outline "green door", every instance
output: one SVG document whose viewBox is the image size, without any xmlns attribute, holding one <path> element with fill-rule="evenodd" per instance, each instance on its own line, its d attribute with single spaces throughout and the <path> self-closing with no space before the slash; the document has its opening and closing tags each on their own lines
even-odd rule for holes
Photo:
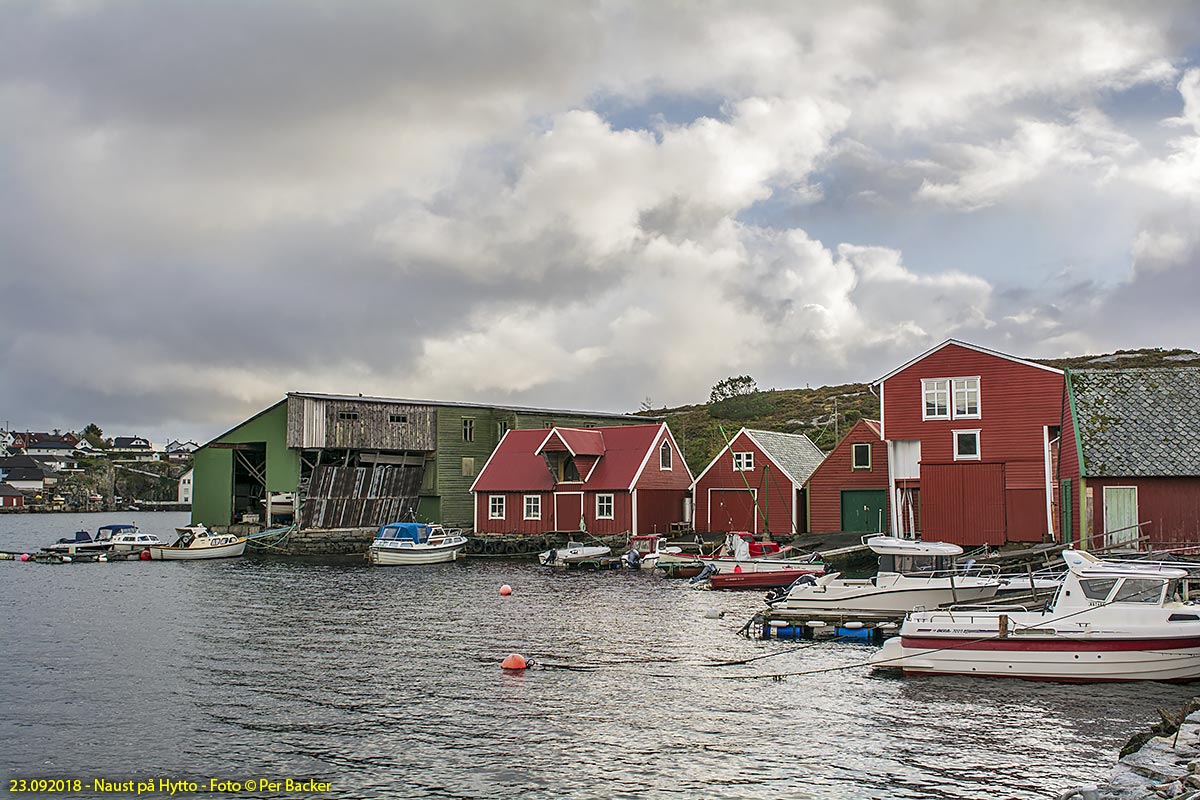
<svg viewBox="0 0 1200 800">
<path fill-rule="evenodd" d="M 847 532 L 881 532 L 887 530 L 886 501 L 886 490 L 842 490 L 841 495 L 841 530 Z"/>
<path fill-rule="evenodd" d="M 1103 490 L 1104 531 L 1105 529 L 1104 543 L 1106 547 L 1135 546 L 1139 537 L 1137 488 L 1106 486 Z"/>
</svg>

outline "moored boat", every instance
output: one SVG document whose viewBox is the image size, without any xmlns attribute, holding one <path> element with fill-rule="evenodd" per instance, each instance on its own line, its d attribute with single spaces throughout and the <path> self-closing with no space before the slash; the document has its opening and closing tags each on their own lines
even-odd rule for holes
<svg viewBox="0 0 1200 800">
<path fill-rule="evenodd" d="M 201 560 L 240 557 L 244 554 L 247 538 L 229 534 L 221 534 L 215 533 L 201 526 L 201 531 L 188 530 L 180 535 L 172 545 L 150 546 L 143 551 L 153 560 Z"/>
<path fill-rule="evenodd" d="M 72 539 L 63 538 L 43 549 L 53 553 L 65 554 L 105 552 L 113 547 L 113 536 L 130 531 L 136 532 L 138 529 L 133 524 L 112 524 L 99 527 L 94 536 L 85 530 L 78 530 Z"/>
<path fill-rule="evenodd" d="M 156 535 L 142 532 L 130 525 L 128 528 L 114 535 L 111 540 L 113 552 L 130 552 L 144 550 L 152 546 L 162 546 L 166 544 Z"/>
<path fill-rule="evenodd" d="M 1069 570 L 1053 602 L 1045 611 L 1030 611 L 1018 606 L 967 607 L 909 613 L 898 636 L 888 640 L 871 661 L 876 667 L 901 669 L 907 674 L 959 674 L 1015 677 L 1079 682 L 1149 680 L 1182 681 L 1200 679 L 1200 606 L 1186 600 L 1186 569 L 1104 561 L 1083 551 L 1062 551 Z"/>
<path fill-rule="evenodd" d="M 542 566 L 564 566 L 571 563 L 595 559 L 611 554 L 611 548 L 599 545 L 591 546 L 576 542 L 568 542 L 564 548 L 552 548 L 539 554 L 537 559 Z"/>
<path fill-rule="evenodd" d="M 656 567 L 661 556 L 668 554 L 678 554 L 682 552 L 680 547 L 666 547 L 666 537 L 656 534 L 636 535 L 630 537 L 630 548 L 622 558 L 628 567 L 642 569 L 652 569 Z"/>
<path fill-rule="evenodd" d="M 437 524 L 398 522 L 381 526 L 368 550 L 368 559 L 374 565 L 414 565 L 440 563 L 457 560 L 468 543 L 459 530 L 448 530 Z"/>
<path fill-rule="evenodd" d="M 960 546 L 948 543 L 909 540 L 886 536 L 869 536 L 863 542 L 879 556 L 878 575 L 867 579 L 845 579 L 837 572 L 809 581 L 797 581 L 785 594 L 770 601 L 771 608 L 822 615 L 852 615 L 858 617 L 898 618 L 917 608 L 934 608 L 955 603 L 972 602 L 992 598 L 1001 585 L 996 566 L 956 565 L 954 559 L 963 552 Z"/>
<path fill-rule="evenodd" d="M 719 576 L 747 576 L 729 580 L 723 587 L 712 584 L 713 588 L 744 588 L 751 589 L 787 586 L 803 575 L 823 575 L 825 567 L 818 554 L 798 554 L 792 557 L 784 557 L 793 551 L 774 542 L 758 542 L 750 533 L 734 532 L 726 535 L 726 540 L 715 556 L 703 556 L 676 554 L 661 554 L 658 565 L 670 574 L 681 577 L 704 575 L 710 579 Z M 760 573 L 781 573 L 775 576 L 750 579 L 748 576 Z M 681 569 L 691 566 L 695 568 L 689 575 Z"/>
</svg>

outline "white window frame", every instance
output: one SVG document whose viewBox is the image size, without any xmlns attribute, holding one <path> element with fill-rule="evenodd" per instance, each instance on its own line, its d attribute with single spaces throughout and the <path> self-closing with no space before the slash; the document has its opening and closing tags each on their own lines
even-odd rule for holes
<svg viewBox="0 0 1200 800">
<path fill-rule="evenodd" d="M 615 498 L 614 494 L 597 494 L 595 499 L 596 503 L 595 512 L 595 516 L 598 520 L 602 519 L 609 520 L 615 519 Z M 602 513 L 601 506 L 602 501 L 606 501 L 608 509 L 607 513 Z"/>
<path fill-rule="evenodd" d="M 872 465 L 871 462 L 871 446 L 869 442 L 852 443 L 852 470 L 870 470 Z M 865 465 L 858 465 L 856 455 L 860 447 L 866 448 L 867 457 Z"/>
<path fill-rule="evenodd" d="M 922 420 L 947 420 L 951 419 L 952 400 L 951 383 L 949 378 L 929 378 L 922 380 L 922 391 L 921 398 Z M 944 414 L 928 414 L 927 397 L 931 392 L 935 393 L 935 406 L 937 393 L 943 394 L 946 410 Z M 935 384 L 942 384 L 941 389 Z"/>
<path fill-rule="evenodd" d="M 506 518 L 506 497 L 503 495 L 489 495 L 489 514 L 488 518 L 492 520 L 502 520 Z"/>
<path fill-rule="evenodd" d="M 950 379 L 951 404 L 950 409 L 953 419 L 977 419 L 981 417 L 981 380 L 979 376 L 969 376 Z M 960 392 L 965 395 L 972 390 L 965 384 L 974 381 L 973 391 L 975 396 L 975 412 L 958 413 L 958 399 Z"/>
<path fill-rule="evenodd" d="M 981 460 L 981 433 L 980 429 L 965 429 L 952 431 L 953 440 L 952 447 L 955 461 L 977 461 Z M 959 440 L 958 438 L 960 434 L 974 434 L 976 442 L 976 454 L 963 455 L 959 453 Z"/>
<path fill-rule="evenodd" d="M 523 520 L 539 520 L 542 518 L 541 511 L 541 496 L 534 494 L 532 495 L 526 494 L 523 499 Z M 531 512 L 531 500 L 536 507 Z"/>
<path fill-rule="evenodd" d="M 733 452 L 733 471 L 754 471 L 754 455 L 753 451 L 747 451 L 743 452 Z"/>
<path fill-rule="evenodd" d="M 670 443 L 664 440 L 659 448 L 660 462 L 660 471 L 673 471 L 673 452 L 671 448 Z"/>
</svg>

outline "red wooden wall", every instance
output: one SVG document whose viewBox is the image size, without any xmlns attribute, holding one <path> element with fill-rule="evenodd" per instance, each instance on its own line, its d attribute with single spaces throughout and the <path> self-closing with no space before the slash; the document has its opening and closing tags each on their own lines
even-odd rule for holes
<svg viewBox="0 0 1200 800">
<path fill-rule="evenodd" d="M 841 490 L 846 489 L 888 489 L 887 447 L 873 428 L 864 420 L 860 420 L 850 430 L 842 440 L 811 475 L 806 485 L 808 492 L 808 512 L 812 532 L 820 533 L 837 532 L 841 527 Z M 867 470 L 856 470 L 852 468 L 853 444 L 865 442 L 871 444 L 871 468 Z"/>
<path fill-rule="evenodd" d="M 747 506 L 753 510 L 747 487 L 756 491 L 760 514 L 768 514 L 770 531 L 779 535 L 787 535 L 793 532 L 794 487 L 790 479 L 767 458 L 765 453 L 760 449 L 742 432 L 731 443 L 731 447 L 720 454 L 697 484 L 694 491 L 694 526 L 697 531 L 727 532 L 728 521 L 723 523 L 714 512 L 710 526 L 709 519 L 710 490 L 741 490 L 747 497 L 735 499 L 727 495 L 726 503 L 737 503 L 742 510 L 735 512 L 734 524 L 753 519 L 742 507 Z M 749 471 L 733 471 L 733 452 L 754 452 L 754 469 Z M 755 527 L 732 529 L 765 532 L 762 517 L 758 516 Z M 768 463 L 771 468 L 764 472 L 764 466 Z"/>
</svg>

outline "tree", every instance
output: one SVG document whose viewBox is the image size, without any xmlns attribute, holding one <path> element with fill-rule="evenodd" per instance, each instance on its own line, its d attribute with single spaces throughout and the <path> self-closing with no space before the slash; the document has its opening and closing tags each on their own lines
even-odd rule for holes
<svg viewBox="0 0 1200 800">
<path fill-rule="evenodd" d="M 712 388 L 709 402 L 714 404 L 735 397 L 753 394 L 758 391 L 756 381 L 748 375 L 729 377 L 715 384 Z"/>
<path fill-rule="evenodd" d="M 85 427 L 82 433 L 85 440 L 94 447 L 102 449 L 110 446 L 111 442 L 106 441 L 103 437 L 103 433 L 100 427 L 93 422 Z"/>
<path fill-rule="evenodd" d="M 647 395 L 641 403 L 639 409 L 641 413 L 647 413 L 653 411 L 654 407 L 653 402 L 651 397 Z"/>
</svg>

